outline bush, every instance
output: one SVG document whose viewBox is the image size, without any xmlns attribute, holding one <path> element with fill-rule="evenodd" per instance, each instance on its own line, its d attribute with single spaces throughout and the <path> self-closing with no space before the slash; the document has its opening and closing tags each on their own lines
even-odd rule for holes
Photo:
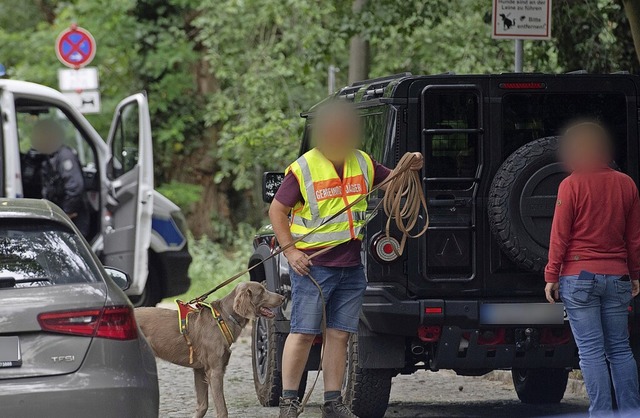
<svg viewBox="0 0 640 418">
<path fill-rule="evenodd" d="M 252 249 L 253 234 L 255 230 L 246 226 L 237 228 L 236 238 L 232 246 L 214 242 L 205 237 L 198 239 L 189 237 L 189 250 L 193 258 L 189 271 L 191 286 L 186 293 L 177 297 L 177 299 L 187 301 L 204 293 L 223 281 L 246 268 Z M 237 283 L 233 283 L 212 294 L 209 299 L 219 299 L 229 293 Z M 238 281 L 246 281 L 250 275 L 243 276 Z"/>
</svg>

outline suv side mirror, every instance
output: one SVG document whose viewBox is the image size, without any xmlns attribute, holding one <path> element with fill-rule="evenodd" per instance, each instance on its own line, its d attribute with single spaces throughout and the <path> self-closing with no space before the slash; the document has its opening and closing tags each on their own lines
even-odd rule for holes
<svg viewBox="0 0 640 418">
<path fill-rule="evenodd" d="M 125 291 L 129 289 L 131 282 L 130 276 L 126 273 L 118 269 L 110 267 L 105 267 L 105 270 L 109 276 L 113 281 L 121 290 Z"/>
<path fill-rule="evenodd" d="M 263 175 L 262 196 L 265 203 L 271 203 L 274 198 L 276 193 L 283 181 L 285 174 L 281 172 L 265 172 Z"/>
</svg>

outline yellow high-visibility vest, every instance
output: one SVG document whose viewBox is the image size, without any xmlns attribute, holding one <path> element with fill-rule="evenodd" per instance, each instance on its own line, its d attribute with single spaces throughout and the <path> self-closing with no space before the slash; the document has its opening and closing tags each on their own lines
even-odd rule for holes
<svg viewBox="0 0 640 418">
<path fill-rule="evenodd" d="M 301 193 L 304 201 L 296 205 L 292 211 L 290 227 L 293 238 L 297 239 L 307 234 L 373 188 L 374 174 L 373 162 L 369 155 L 359 150 L 354 150 L 345 160 L 342 180 L 338 175 L 334 166 L 318 149 L 314 148 L 303 155 L 285 170 L 294 174 L 299 184 Z M 295 244 L 298 249 L 317 249 L 336 245 L 357 239 L 362 240 L 368 202 L 364 199 L 345 212 L 323 225 L 311 234 Z"/>
</svg>

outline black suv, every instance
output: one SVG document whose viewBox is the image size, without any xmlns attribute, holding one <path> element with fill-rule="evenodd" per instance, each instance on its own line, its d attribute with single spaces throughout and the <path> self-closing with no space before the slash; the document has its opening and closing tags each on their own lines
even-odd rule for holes
<svg viewBox="0 0 640 418">
<path fill-rule="evenodd" d="M 360 112 L 365 133 L 363 149 L 391 168 L 406 151 L 422 151 L 426 160 L 422 173 L 430 220 L 427 235 L 410 241 L 401 257 L 394 255 L 395 237 L 388 241 L 384 235 L 385 213 L 378 213 L 367 226 L 362 255 L 368 280 L 358 335 L 351 337 L 344 397 L 359 417 L 382 417 L 387 407 L 392 377 L 422 369 L 451 369 L 462 375 L 479 376 L 496 369 L 511 369 L 518 397 L 526 403 L 553 403 L 562 400 L 570 369 L 578 367 L 577 351 L 561 304 L 549 305 L 544 299 L 542 271 L 546 262 L 550 229 L 558 186 L 566 174 L 556 158 L 558 132 L 571 120 L 591 117 L 604 123 L 615 137 L 615 166 L 639 182 L 638 147 L 640 77 L 627 74 L 591 75 L 582 71 L 560 75 L 542 74 L 454 75 L 415 76 L 404 74 L 359 82 L 340 90 L 335 96 L 355 103 Z M 285 304 L 275 320 L 258 319 L 253 332 L 253 361 L 256 390 L 262 405 L 275 405 L 281 392 L 280 367 L 283 344 L 289 328 L 289 310 Z M 290 285 L 287 261 L 282 255 L 254 270 L 251 280 L 265 282 L 269 289 L 289 296 Z M 250 266 L 259 262 L 278 248 L 271 227 L 265 227 L 257 234 Z M 264 200 L 272 199 L 282 174 L 265 173 Z M 302 115 L 308 119 L 300 153 L 309 148 L 309 126 L 313 124 L 314 110 Z M 308 362 L 308 370 L 317 369 L 321 336 Z M 631 334 L 639 334 L 635 316 L 638 306 L 635 301 L 631 315 Z M 633 337 L 634 353 L 640 351 L 638 339 Z M 370 208 L 381 197 L 370 197 Z"/>
</svg>

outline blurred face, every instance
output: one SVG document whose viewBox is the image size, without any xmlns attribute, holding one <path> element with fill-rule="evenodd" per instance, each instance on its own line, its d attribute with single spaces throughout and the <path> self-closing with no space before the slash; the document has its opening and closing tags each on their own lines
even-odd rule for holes
<svg viewBox="0 0 640 418">
<path fill-rule="evenodd" d="M 570 171 L 592 171 L 607 166 L 612 159 L 609 148 L 609 140 L 605 131 L 597 125 L 589 124 L 584 124 L 569 128 L 562 141 L 561 152 L 561 159 Z"/>
<path fill-rule="evenodd" d="M 41 153 L 46 154 L 51 154 L 58 150 L 58 149 L 63 143 L 59 127 L 52 124 L 55 122 L 42 122 L 34 127 L 32 138 L 32 148 Z"/>
<path fill-rule="evenodd" d="M 336 162 L 341 161 L 360 144 L 360 124 L 358 116 L 352 108 L 345 104 L 337 104 L 325 109 L 318 117 L 314 131 L 315 146 L 330 160 Z"/>
</svg>

